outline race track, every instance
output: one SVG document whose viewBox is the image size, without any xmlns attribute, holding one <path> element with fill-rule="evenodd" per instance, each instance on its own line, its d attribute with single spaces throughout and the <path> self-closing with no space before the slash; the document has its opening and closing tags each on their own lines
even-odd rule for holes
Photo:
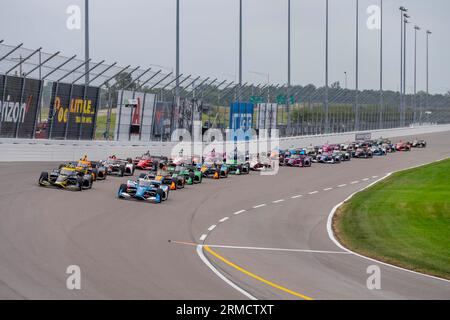
<svg viewBox="0 0 450 320">
<path fill-rule="evenodd" d="M 415 149 L 409 153 L 398 153 L 370 160 L 357 159 L 338 165 L 315 165 L 311 168 L 281 168 L 277 176 L 263 176 L 253 173 L 248 176 L 234 176 L 222 181 L 205 180 L 202 184 L 171 193 L 168 202 L 158 205 L 116 199 L 116 192 L 121 182 L 128 179 L 113 177 L 94 183 L 94 190 L 74 192 L 37 187 L 40 172 L 54 168 L 59 163 L 0 163 L 0 299 L 248 299 L 243 294 L 218 277 L 199 257 L 195 244 L 206 242 L 218 257 L 203 249 L 206 257 L 219 272 L 249 295 L 259 299 L 450 299 L 450 283 L 383 265 L 345 252 L 331 241 L 327 232 L 327 219 L 332 208 L 353 193 L 391 172 L 450 156 L 450 132 L 423 135 L 430 145 L 427 149 Z M 67 290 L 65 269 L 70 265 L 80 265 L 82 290 Z M 366 288 L 367 267 L 375 264 L 381 267 L 381 290 L 370 290 Z M 252 278 L 248 272 L 261 278 Z"/>
</svg>

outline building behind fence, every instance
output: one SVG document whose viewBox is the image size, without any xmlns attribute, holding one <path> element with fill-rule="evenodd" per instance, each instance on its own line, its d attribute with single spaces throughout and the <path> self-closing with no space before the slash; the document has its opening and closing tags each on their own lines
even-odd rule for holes
<svg viewBox="0 0 450 320">
<path fill-rule="evenodd" d="M 253 129 L 279 128 L 281 136 L 296 135 L 309 135 L 394 128 L 431 123 L 439 124 L 450 123 L 450 95 L 428 95 L 424 92 L 402 96 L 399 92 L 370 90 L 358 91 L 340 88 L 338 83 L 328 89 L 328 104 L 325 103 L 325 88 L 312 85 L 291 87 L 287 98 L 287 87 L 280 85 L 244 84 L 240 86 L 233 82 L 223 81 L 213 77 L 203 78 L 192 75 L 181 75 L 178 79 L 171 73 L 166 73 L 159 69 L 127 66 L 120 66 L 116 63 L 95 62 L 62 56 L 58 52 L 51 54 L 43 52 L 41 48 L 34 50 L 23 48 L 22 44 L 15 46 L 0 44 L 0 138 L 25 138 L 73 140 L 105 139 L 127 141 L 168 140 L 175 129 L 191 130 L 194 121 L 202 121 L 204 129 L 215 128 L 224 130 L 237 121 L 243 121 L 242 112 L 234 113 L 235 106 L 252 105 L 252 113 L 245 119 Z M 86 64 L 89 71 L 86 75 Z"/>
</svg>

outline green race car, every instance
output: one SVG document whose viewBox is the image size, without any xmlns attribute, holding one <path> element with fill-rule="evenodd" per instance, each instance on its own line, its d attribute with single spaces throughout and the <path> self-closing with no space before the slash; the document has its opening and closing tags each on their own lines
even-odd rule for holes
<svg viewBox="0 0 450 320">
<path fill-rule="evenodd" d="M 202 182 L 202 172 L 198 170 L 199 169 L 195 166 L 186 164 L 181 164 L 183 165 L 173 165 L 169 166 L 168 170 L 172 173 L 172 178 L 176 178 L 180 176 L 184 177 L 185 180 L 187 185 L 189 185 L 198 184 Z"/>
<path fill-rule="evenodd" d="M 228 173 L 237 175 L 248 174 L 250 173 L 250 164 L 247 162 L 243 162 L 238 160 L 232 159 L 227 159 L 227 161 L 226 163 L 228 167 Z"/>
<path fill-rule="evenodd" d="M 250 164 L 248 160 L 248 156 L 247 156 L 235 149 L 231 154 L 226 154 L 225 159 L 226 157 L 226 164 L 228 168 L 228 172 L 231 174 L 239 175 L 244 174 L 249 174 L 251 169 Z"/>
</svg>

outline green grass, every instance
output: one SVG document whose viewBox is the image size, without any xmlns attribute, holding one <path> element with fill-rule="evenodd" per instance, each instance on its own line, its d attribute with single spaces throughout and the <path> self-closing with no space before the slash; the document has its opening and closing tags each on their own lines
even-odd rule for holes
<svg viewBox="0 0 450 320">
<path fill-rule="evenodd" d="M 334 230 L 340 241 L 352 250 L 367 256 L 406 268 L 450 279 L 450 160 L 446 160 L 437 163 L 414 169 L 397 173 L 385 180 L 358 194 L 338 210 L 333 222 Z"/>
<path fill-rule="evenodd" d="M 104 139 L 103 135 L 106 130 L 107 119 L 107 115 L 98 115 L 97 120 L 96 134 L 96 139 Z M 116 118 L 116 114 L 115 113 L 111 113 L 111 119 L 109 137 L 110 135 L 110 139 L 112 139 L 114 135 L 114 131 Z"/>
</svg>

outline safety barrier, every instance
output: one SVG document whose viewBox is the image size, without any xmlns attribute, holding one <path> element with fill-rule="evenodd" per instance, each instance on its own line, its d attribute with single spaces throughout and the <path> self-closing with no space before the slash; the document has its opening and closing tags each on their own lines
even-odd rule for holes
<svg viewBox="0 0 450 320">
<path fill-rule="evenodd" d="M 159 142 L 155 141 L 148 143 L 131 143 L 107 141 L 68 141 L 17 139 L 0 139 L 0 162 L 17 161 L 66 161 L 80 159 L 83 155 L 87 155 L 93 159 L 103 159 L 113 154 L 119 157 L 133 157 L 141 155 L 149 150 L 152 155 L 170 155 L 172 148 L 177 144 L 172 142 Z M 296 147 L 314 145 L 319 145 L 325 143 L 341 143 L 354 140 L 356 132 L 349 133 L 326 135 L 305 136 L 284 138 L 280 138 L 280 148 Z M 450 125 L 434 125 L 432 126 L 425 126 L 371 131 L 372 138 L 391 138 L 450 131 Z"/>
</svg>

